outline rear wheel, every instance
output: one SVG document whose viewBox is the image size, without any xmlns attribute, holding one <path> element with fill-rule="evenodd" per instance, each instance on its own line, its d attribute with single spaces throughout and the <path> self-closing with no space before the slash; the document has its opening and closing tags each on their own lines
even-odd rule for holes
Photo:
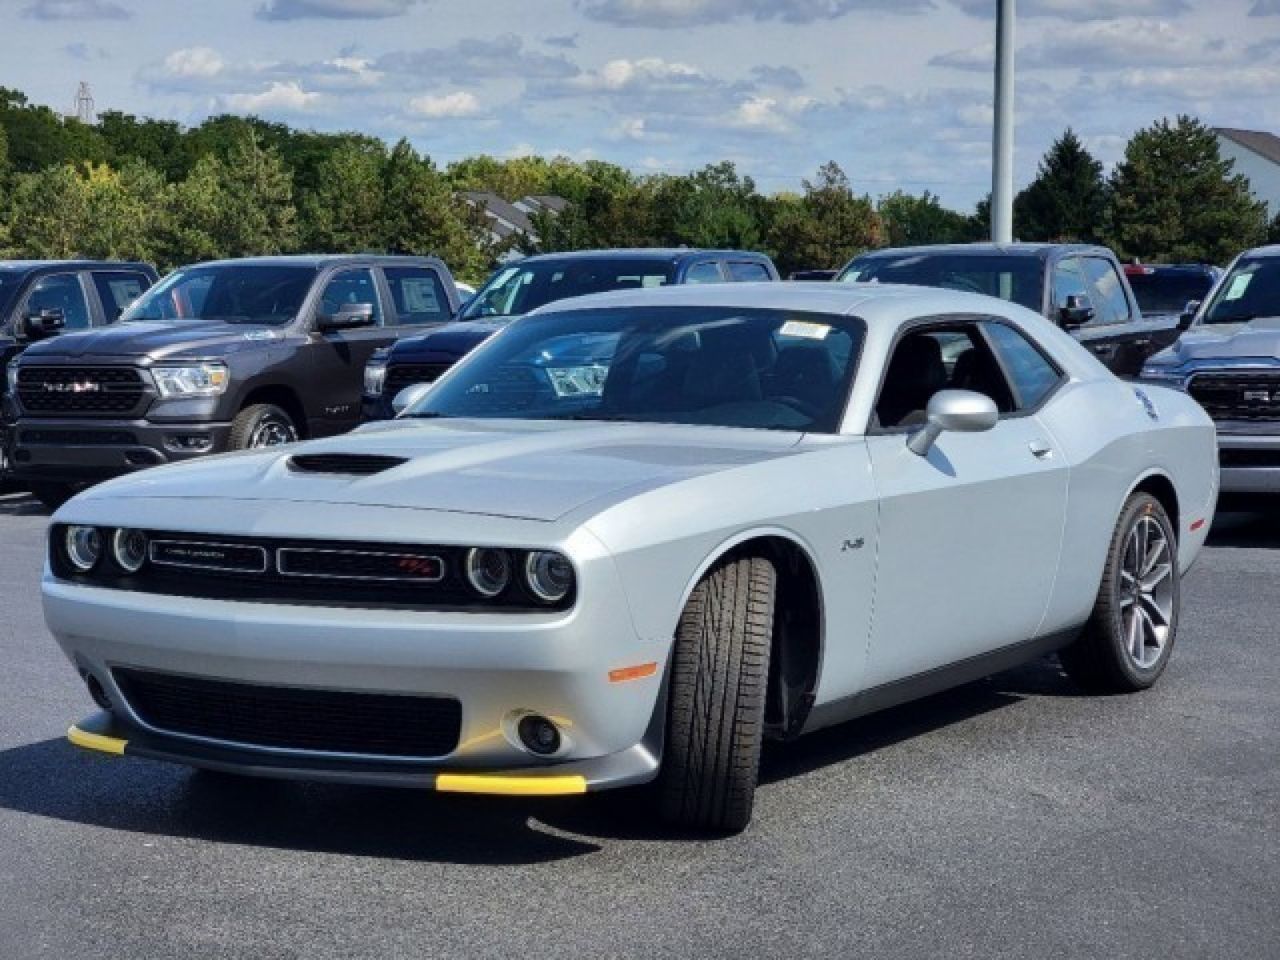
<svg viewBox="0 0 1280 960">
<path fill-rule="evenodd" d="M 1165 669 L 1176 637 L 1180 604 L 1180 591 L 1175 530 L 1162 504 L 1147 493 L 1134 494 L 1126 503 L 1114 532 L 1094 612 L 1081 638 L 1060 653 L 1061 664 L 1072 679 L 1087 689 L 1103 692 L 1130 692 L 1150 688 Z"/>
<path fill-rule="evenodd" d="M 272 404 L 255 404 L 245 408 L 233 420 L 229 436 L 228 447 L 232 450 L 257 449 L 294 442 L 299 439 L 298 430 L 289 414 L 281 408 Z"/>
<path fill-rule="evenodd" d="M 658 784 L 661 810 L 665 820 L 685 827 L 736 832 L 746 827 L 751 817 L 760 758 L 774 610 L 776 572 L 771 562 L 759 557 L 743 556 L 723 561 L 698 584 L 681 616 L 672 657 L 666 742 Z"/>
<path fill-rule="evenodd" d="M 52 512 L 59 508 L 76 493 L 78 488 L 74 484 L 40 481 L 32 481 L 27 485 L 31 494 Z"/>
</svg>

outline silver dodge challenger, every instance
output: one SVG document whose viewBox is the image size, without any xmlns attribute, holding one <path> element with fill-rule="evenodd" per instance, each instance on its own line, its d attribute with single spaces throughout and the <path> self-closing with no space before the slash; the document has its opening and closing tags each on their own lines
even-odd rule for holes
<svg viewBox="0 0 1280 960">
<path fill-rule="evenodd" d="M 763 739 L 784 740 L 1056 652 L 1068 676 L 1089 690 L 1136 691 L 1151 686 L 1167 666 L 1179 625 L 1179 582 L 1204 542 L 1218 487 L 1214 426 L 1183 392 L 1122 382 L 1044 318 L 1010 303 L 971 294 L 886 285 L 744 284 L 619 292 L 551 305 L 511 326 L 430 387 L 413 389 L 399 418 L 348 435 L 155 469 L 106 483 L 73 499 L 53 517 L 42 589 L 48 625 L 101 710 L 69 729 L 70 741 L 88 750 L 168 760 L 227 773 L 421 787 L 469 794 L 558 795 L 645 784 L 668 820 L 700 829 L 738 831 L 750 820 Z"/>
</svg>

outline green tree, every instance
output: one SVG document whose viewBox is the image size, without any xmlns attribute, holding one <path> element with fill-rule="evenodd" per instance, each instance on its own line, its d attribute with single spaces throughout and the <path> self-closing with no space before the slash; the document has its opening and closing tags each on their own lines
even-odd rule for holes
<svg viewBox="0 0 1280 960">
<path fill-rule="evenodd" d="M 118 171 L 103 165 L 88 167 L 83 175 L 85 190 L 85 221 L 81 238 L 81 250 L 85 255 L 110 259 L 127 259 L 154 260 L 158 251 L 156 243 L 168 188 L 161 174 L 140 160 L 130 160 Z"/>
<path fill-rule="evenodd" d="M 49 107 L 31 104 L 20 91 L 0 87 L 0 126 L 5 129 L 9 146 L 9 158 L 14 171 L 33 173 L 58 164 L 102 163 L 110 159 L 109 148 L 97 130 L 74 119 L 64 118 Z"/>
<path fill-rule="evenodd" d="M 229 256 L 269 255 L 291 252 L 298 247 L 297 211 L 294 204 L 292 175 L 274 147 L 264 147 L 256 133 L 250 133 L 233 144 L 223 167 L 220 185 L 223 238 Z"/>
<path fill-rule="evenodd" d="M 1136 133 L 1126 146 L 1125 157 L 1112 174 L 1109 240 L 1119 253 L 1149 261 L 1192 261 L 1223 263 L 1240 250 L 1260 243 L 1267 231 L 1265 204 L 1252 198 L 1246 178 L 1233 173 L 1234 162 L 1221 156 L 1215 134 L 1197 119 L 1180 115 L 1173 124 L 1166 119 Z"/>
<path fill-rule="evenodd" d="M 1280 244 L 1280 210 L 1271 221 L 1268 228 L 1267 237 L 1267 243 L 1272 244 Z"/>
<path fill-rule="evenodd" d="M 968 238 L 969 224 L 965 215 L 944 207 L 937 196 L 927 191 L 922 196 L 915 196 L 899 190 L 880 198 L 877 211 L 883 223 L 885 243 L 891 247 L 938 243 L 951 243 L 962 242 Z"/>
<path fill-rule="evenodd" d="M 63 164 L 49 167 L 36 173 L 21 173 L 14 176 L 10 208 L 11 243 L 17 255 L 34 258 L 63 259 L 83 255 L 82 245 L 88 214 L 88 191 L 85 180 L 69 165 Z"/>
<path fill-rule="evenodd" d="M 882 245 L 884 237 L 883 225 L 870 197 L 855 195 L 843 170 L 833 161 L 822 166 L 815 181 L 803 181 L 804 195 L 782 194 L 774 198 L 772 221 L 769 232 L 769 245 L 779 269 L 784 275 L 798 269 L 833 269 L 841 267 L 856 254 L 869 248 Z"/>
<path fill-rule="evenodd" d="M 118 111 L 105 111 L 99 115 L 97 129 L 108 146 L 114 166 L 122 167 L 131 159 L 139 160 L 162 173 L 169 180 L 177 180 L 189 172 L 190 160 L 184 142 L 184 131 L 178 122 L 140 118 Z"/>
<path fill-rule="evenodd" d="M 751 178 L 739 175 L 733 163 L 727 161 L 707 166 L 685 177 L 664 176 L 654 179 L 651 212 L 652 228 L 656 243 L 711 248 L 758 249 L 763 245 L 765 203 Z"/>
<path fill-rule="evenodd" d="M 387 161 L 386 151 L 380 146 L 373 148 L 354 143 L 345 143 L 336 147 L 319 165 L 316 187 L 303 196 L 301 207 L 303 244 L 306 249 L 325 252 L 375 250 L 385 247 L 382 228 L 384 215 L 383 168 Z"/>
<path fill-rule="evenodd" d="M 1107 193 L 1102 164 L 1092 156 L 1069 127 L 1051 146 L 1040 163 L 1036 178 L 1016 196 L 1014 203 L 1015 234 L 1019 240 L 1061 242 L 1094 242 L 1100 234 L 1106 210 Z"/>
</svg>

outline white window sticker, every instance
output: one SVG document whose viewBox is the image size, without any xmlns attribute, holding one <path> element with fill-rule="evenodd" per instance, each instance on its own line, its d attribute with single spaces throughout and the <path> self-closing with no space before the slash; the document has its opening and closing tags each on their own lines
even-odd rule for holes
<svg viewBox="0 0 1280 960">
<path fill-rule="evenodd" d="M 788 321 L 780 328 L 779 335 L 787 337 L 794 337 L 815 340 L 824 340 L 832 330 L 830 325 L 800 321 Z"/>
<path fill-rule="evenodd" d="M 1224 301 L 1232 301 L 1240 299 L 1246 291 L 1253 277 L 1253 273 L 1242 273 L 1233 278 L 1224 296 Z"/>
</svg>

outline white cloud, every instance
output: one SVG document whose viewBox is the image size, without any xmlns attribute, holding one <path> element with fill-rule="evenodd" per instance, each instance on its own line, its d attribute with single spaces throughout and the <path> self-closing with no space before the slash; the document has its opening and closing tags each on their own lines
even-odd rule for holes
<svg viewBox="0 0 1280 960">
<path fill-rule="evenodd" d="M 217 75 L 225 68 L 225 62 L 217 51 L 208 47 L 193 47 L 176 50 L 165 57 L 163 63 L 164 71 L 171 76 L 183 78 L 202 77 L 212 77 Z"/>
<path fill-rule="evenodd" d="M 1173 16 L 1190 11 L 1193 5 L 1187 0 L 1022 0 L 1017 5 L 1018 18 L 1055 17 L 1077 21 L 1088 20 L 1101 20 L 1125 17 Z M 957 4 L 967 13 L 977 16 L 994 17 L 996 9 L 996 0 L 956 0 Z"/>
<path fill-rule="evenodd" d="M 712 24 L 740 18 L 760 21 L 775 20 L 796 24 L 833 19 L 858 10 L 912 14 L 934 9 L 933 0 L 579 0 L 579 6 L 588 18 L 622 26 L 636 26 L 656 28 L 676 28 L 696 24 Z"/>
<path fill-rule="evenodd" d="M 383 19 L 403 15 L 417 0 L 269 0 L 256 10 L 256 17 L 263 20 L 282 21 L 305 19 L 338 19 L 342 20 Z"/>
<path fill-rule="evenodd" d="M 225 96 L 220 101 L 224 107 L 236 112 L 249 113 L 295 113 L 305 111 L 317 105 L 322 98 L 321 94 L 304 90 L 298 82 L 293 81 L 274 82 L 264 91 L 257 93 L 236 93 Z"/>
<path fill-rule="evenodd" d="M 972 127 L 981 127 L 990 129 L 994 120 L 994 109 L 990 103 L 974 103 L 960 107 L 956 114 L 962 124 Z"/>
<path fill-rule="evenodd" d="M 643 58 L 638 60 L 617 59 L 609 61 L 597 71 L 579 74 L 573 81 L 574 85 L 587 89 L 618 91 L 635 86 L 678 85 L 705 80 L 704 74 L 696 68 L 684 63 L 668 62 L 659 58 Z"/>
<path fill-rule="evenodd" d="M 416 115 L 433 119 L 465 117 L 478 113 L 480 109 L 480 102 L 474 94 L 466 91 L 457 91 L 442 95 L 425 95 L 413 98 L 409 103 L 409 110 Z"/>
<path fill-rule="evenodd" d="M 107 0 L 37 0 L 22 10 L 22 15 L 28 18 L 42 20 L 122 20 L 131 19 L 131 12 L 118 4 Z"/>
</svg>

